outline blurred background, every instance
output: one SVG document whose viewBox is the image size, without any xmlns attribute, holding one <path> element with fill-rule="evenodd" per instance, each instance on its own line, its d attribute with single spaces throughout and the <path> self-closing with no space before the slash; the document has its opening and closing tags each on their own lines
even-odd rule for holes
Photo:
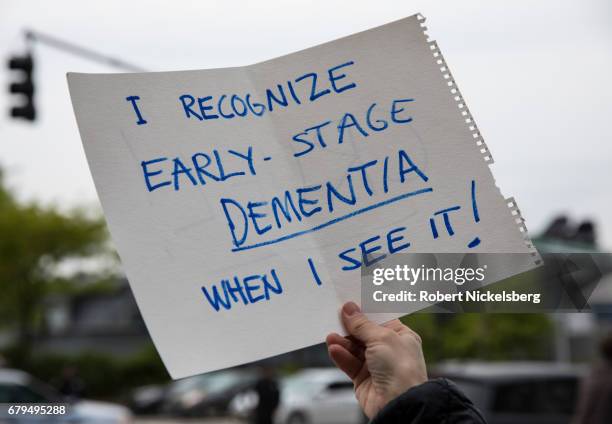
<svg viewBox="0 0 612 424">
<path fill-rule="evenodd" d="M 495 159 L 493 171 L 504 196 L 516 198 L 540 252 L 608 252 L 612 246 L 610 117 L 612 113 L 612 89 L 608 79 L 612 60 L 612 3 L 605 0 L 574 1 L 558 0 L 499 2 L 468 0 L 460 2 L 390 1 L 374 3 L 366 1 L 185 1 L 181 2 L 108 0 L 103 2 L 2 0 L 0 8 L 0 142 L 0 402 L 38 402 L 68 400 L 74 407 L 73 414 L 84 422 L 241 422 L 263 398 L 257 388 L 262 379 L 278 381 L 281 401 L 275 415 L 278 423 L 363 423 L 348 380 L 332 368 L 323 345 L 285 354 L 256 364 L 171 382 L 150 340 L 110 240 L 81 145 L 68 94 L 65 75 L 69 71 L 102 73 L 134 70 L 163 71 L 234 66 L 253 63 L 298 50 L 420 12 L 426 16 L 430 36 L 437 40 Z M 581 380 L 604 361 L 599 346 L 612 327 L 612 279 L 605 274 L 590 297 L 591 313 L 525 314 L 416 314 L 403 320 L 421 335 L 431 374 L 454 378 L 494 423 L 568 423 L 574 413 Z"/>
</svg>

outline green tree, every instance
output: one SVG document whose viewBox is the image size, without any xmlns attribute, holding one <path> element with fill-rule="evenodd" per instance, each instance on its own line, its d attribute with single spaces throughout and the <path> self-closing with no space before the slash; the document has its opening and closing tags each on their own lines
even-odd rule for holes
<svg viewBox="0 0 612 424">
<path fill-rule="evenodd" d="M 513 360 L 541 360 L 550 359 L 552 354 L 551 348 L 553 335 L 553 325 L 546 314 L 474 313 L 448 314 L 417 313 L 401 319 L 422 337 L 426 357 L 431 362 L 450 359 Z"/>
<path fill-rule="evenodd" d="M 17 201 L 13 195 L 5 186 L 0 172 L 0 325 L 9 326 L 16 330 L 18 352 L 26 357 L 30 352 L 32 336 L 41 320 L 41 309 L 43 301 L 53 288 L 58 286 L 59 279 L 54 271 L 59 263 L 68 258 L 79 258 L 101 253 L 105 246 L 107 235 L 104 222 L 101 218 L 91 218 L 81 211 L 62 213 L 53 207 L 44 207 L 35 203 L 23 204 Z"/>
</svg>

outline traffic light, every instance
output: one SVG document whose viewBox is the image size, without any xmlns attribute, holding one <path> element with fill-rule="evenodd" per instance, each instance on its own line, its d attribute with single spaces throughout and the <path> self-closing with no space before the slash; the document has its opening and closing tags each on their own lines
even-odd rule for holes
<svg viewBox="0 0 612 424">
<path fill-rule="evenodd" d="M 8 68 L 21 74 L 23 78 L 10 84 L 9 89 L 10 93 L 20 95 L 25 101 L 18 105 L 11 108 L 11 117 L 18 118 L 34 121 L 36 117 L 36 112 L 33 101 L 34 93 L 34 86 L 32 77 L 33 65 L 33 60 L 31 54 L 27 54 L 23 56 L 14 56 L 9 59 L 8 64 Z"/>
</svg>

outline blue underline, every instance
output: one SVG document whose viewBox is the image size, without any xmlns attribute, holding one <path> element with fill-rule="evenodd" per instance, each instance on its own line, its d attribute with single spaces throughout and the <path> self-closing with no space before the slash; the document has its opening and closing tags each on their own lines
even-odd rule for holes
<svg viewBox="0 0 612 424">
<path fill-rule="evenodd" d="M 434 191 L 431 187 L 422 189 L 400 195 L 386 200 L 363 208 L 345 215 L 333 219 L 309 229 L 300 231 L 271 240 L 249 245 L 236 247 L 231 250 L 235 252 L 253 249 L 277 243 L 323 229 L 339 222 L 346 220 L 364 213 L 401 200 L 421 194 Z"/>
</svg>

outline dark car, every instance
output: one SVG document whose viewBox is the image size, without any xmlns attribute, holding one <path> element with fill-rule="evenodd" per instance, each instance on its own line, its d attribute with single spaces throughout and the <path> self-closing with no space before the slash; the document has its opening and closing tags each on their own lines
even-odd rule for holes
<svg viewBox="0 0 612 424">
<path fill-rule="evenodd" d="M 235 369 L 219 371 L 178 380 L 172 383 L 166 391 L 165 396 L 161 409 L 164 414 L 189 417 L 218 416 L 228 414 L 229 404 L 236 394 L 249 389 L 253 387 L 257 379 L 257 372 L 246 369 Z"/>
<path fill-rule="evenodd" d="M 162 407 L 169 385 L 148 385 L 146 386 L 138 387 L 131 392 L 128 399 L 129 408 L 136 414 L 141 415 L 150 415 L 159 413 L 159 412 Z"/>
<path fill-rule="evenodd" d="M 448 378 L 455 382 L 480 410 L 490 424 L 566 424 L 571 421 L 577 401 L 580 382 L 587 370 L 583 367 L 569 364 L 543 362 L 470 362 L 466 363 L 450 362 L 436 367 L 431 375 Z"/>
</svg>

